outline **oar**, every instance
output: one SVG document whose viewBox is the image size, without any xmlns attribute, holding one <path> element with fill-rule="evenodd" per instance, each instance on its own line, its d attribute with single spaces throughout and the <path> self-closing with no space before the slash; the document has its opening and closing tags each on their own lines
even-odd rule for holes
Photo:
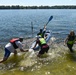
<svg viewBox="0 0 76 75">
<path fill-rule="evenodd" d="M 46 27 L 48 24 L 53 18 L 53 16 L 50 16 L 50 17 L 47 23 L 45 24 L 43 29 L 46 29 Z"/>
<path fill-rule="evenodd" d="M 48 21 L 45 25 L 46 27 L 47 25 L 53 18 L 53 15 L 52 17 L 51 15 Z"/>
</svg>

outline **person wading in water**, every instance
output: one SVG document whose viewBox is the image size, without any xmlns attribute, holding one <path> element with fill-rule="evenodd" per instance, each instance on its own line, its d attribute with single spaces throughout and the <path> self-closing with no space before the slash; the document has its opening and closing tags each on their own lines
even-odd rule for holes
<svg viewBox="0 0 76 75">
<path fill-rule="evenodd" d="M 35 48 L 38 43 L 41 49 L 38 54 L 37 56 L 39 57 L 45 53 L 48 53 L 49 47 L 46 42 L 45 39 L 40 36 L 38 36 L 36 42 L 35 46 L 32 48 Z"/>
<path fill-rule="evenodd" d="M 12 52 L 13 53 L 15 54 L 13 55 L 17 55 L 17 53 L 16 49 L 19 48 L 21 52 L 27 52 L 29 50 L 24 50 L 23 47 L 22 43 L 23 39 L 23 37 L 19 37 L 21 38 L 15 38 L 11 39 L 9 43 L 5 45 L 5 52 L 3 60 L 0 61 L 0 63 L 1 63 L 7 60 Z"/>
<path fill-rule="evenodd" d="M 70 33 L 64 41 L 64 45 L 67 44 L 67 46 L 72 54 L 74 51 L 72 48 L 76 40 L 76 36 L 74 31 L 72 31 L 74 30 L 70 31 Z"/>
</svg>

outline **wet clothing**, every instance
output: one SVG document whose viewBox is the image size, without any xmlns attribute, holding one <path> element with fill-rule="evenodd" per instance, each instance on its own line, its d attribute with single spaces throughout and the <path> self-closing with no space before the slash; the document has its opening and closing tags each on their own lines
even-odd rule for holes
<svg viewBox="0 0 76 75">
<path fill-rule="evenodd" d="M 67 45 L 71 53 L 72 51 L 73 53 L 73 49 L 72 48 L 75 41 L 76 36 L 72 36 L 68 35 Z"/>
<path fill-rule="evenodd" d="M 72 48 L 73 46 L 73 44 L 68 44 L 67 42 L 68 49 L 69 47 L 70 52 L 74 52 Z"/>
<path fill-rule="evenodd" d="M 37 40 L 37 42 L 41 48 L 41 51 L 40 49 L 39 54 L 44 54 L 46 52 L 47 53 L 49 49 L 49 47 L 46 43 L 45 39 L 43 38 L 39 38 L 39 40 Z"/>
<path fill-rule="evenodd" d="M 42 31 L 40 31 L 37 35 L 42 37 L 43 38 L 44 38 L 45 32 L 46 31 L 42 29 Z"/>
<path fill-rule="evenodd" d="M 72 36 L 68 35 L 68 40 L 67 44 L 72 44 L 70 45 L 74 44 L 75 40 L 75 36 Z"/>
<path fill-rule="evenodd" d="M 49 47 L 49 46 L 45 44 L 45 45 L 42 46 L 40 52 L 39 50 L 39 54 L 44 54 L 45 52 L 48 53 Z"/>
<path fill-rule="evenodd" d="M 5 49 L 5 53 L 4 57 L 7 57 L 8 58 L 11 52 L 6 48 Z"/>
</svg>

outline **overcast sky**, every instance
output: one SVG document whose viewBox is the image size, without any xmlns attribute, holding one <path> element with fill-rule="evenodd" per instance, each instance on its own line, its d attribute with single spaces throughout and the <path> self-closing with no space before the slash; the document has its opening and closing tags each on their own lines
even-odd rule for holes
<svg viewBox="0 0 76 75">
<path fill-rule="evenodd" d="M 62 5 L 76 5 L 76 0 L 0 0 L 0 5 L 17 5 L 30 6 L 39 6 L 44 5 L 42 6 L 48 5 L 49 6 Z"/>
</svg>

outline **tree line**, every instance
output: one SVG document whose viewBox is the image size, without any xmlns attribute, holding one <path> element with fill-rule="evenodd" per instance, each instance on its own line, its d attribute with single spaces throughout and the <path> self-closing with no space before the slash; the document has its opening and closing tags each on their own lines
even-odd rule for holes
<svg viewBox="0 0 76 75">
<path fill-rule="evenodd" d="M 17 5 L 7 6 L 2 5 L 4 6 L 0 6 L 0 9 L 76 9 L 76 6 L 21 6 Z"/>
</svg>

